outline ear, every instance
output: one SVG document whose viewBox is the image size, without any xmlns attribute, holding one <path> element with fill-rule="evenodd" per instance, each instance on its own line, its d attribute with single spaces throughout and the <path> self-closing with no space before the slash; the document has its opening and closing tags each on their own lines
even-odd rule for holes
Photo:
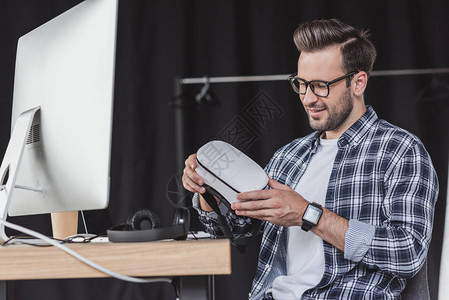
<svg viewBox="0 0 449 300">
<path fill-rule="evenodd" d="M 354 95 L 358 97 L 362 97 L 366 88 L 368 79 L 368 75 L 363 71 L 361 71 L 356 74 L 355 74 L 353 79 L 352 82 L 352 88 Z"/>
</svg>

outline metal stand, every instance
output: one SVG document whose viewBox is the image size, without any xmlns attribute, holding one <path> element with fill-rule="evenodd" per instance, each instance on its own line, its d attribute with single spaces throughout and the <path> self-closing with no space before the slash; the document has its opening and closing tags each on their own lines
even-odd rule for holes
<svg viewBox="0 0 449 300">
<path fill-rule="evenodd" d="M 6 300 L 7 298 L 7 281 L 0 281 L 0 300 Z"/>
<path fill-rule="evenodd" d="M 188 78 L 176 78 L 176 85 L 202 84 L 209 83 L 224 83 L 247 82 L 276 81 L 286 81 L 289 74 L 283 74 L 279 75 L 271 75 L 249 76 L 239 76 L 217 77 Z M 371 72 L 371 77 L 384 76 L 395 76 L 414 75 L 437 74 L 444 74 L 449 73 L 449 68 L 428 68 L 426 69 L 413 69 L 391 70 L 375 70 Z M 176 90 L 179 87 L 175 87 Z"/>
<path fill-rule="evenodd" d="M 214 278 L 213 274 L 208 276 L 188 276 L 180 277 L 176 278 L 175 283 L 175 287 L 177 298 L 177 300 L 215 300 L 215 291 Z"/>
<path fill-rule="evenodd" d="M 32 187 L 20 187 L 16 186 L 16 181 L 27 139 L 35 115 L 40 109 L 40 107 L 36 107 L 22 113 L 17 119 L 4 157 L 0 169 L 0 177 L 2 186 L 0 190 L 0 218 L 6 220 L 14 188 L 22 188 L 38 192 L 42 192 L 39 190 Z M 2 223 L 0 226 L 0 240 L 6 241 L 8 237 L 5 232 L 5 227 Z"/>
</svg>

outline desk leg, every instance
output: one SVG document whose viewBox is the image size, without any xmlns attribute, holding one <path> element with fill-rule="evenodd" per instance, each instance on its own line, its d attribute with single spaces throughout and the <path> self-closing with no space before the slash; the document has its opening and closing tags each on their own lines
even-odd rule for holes
<svg viewBox="0 0 449 300">
<path fill-rule="evenodd" d="M 0 300 L 7 300 L 7 281 L 0 281 Z"/>
<path fill-rule="evenodd" d="M 215 289 L 214 278 L 213 274 L 208 276 L 189 276 L 181 277 L 177 278 L 176 289 L 179 300 L 215 300 Z"/>
</svg>

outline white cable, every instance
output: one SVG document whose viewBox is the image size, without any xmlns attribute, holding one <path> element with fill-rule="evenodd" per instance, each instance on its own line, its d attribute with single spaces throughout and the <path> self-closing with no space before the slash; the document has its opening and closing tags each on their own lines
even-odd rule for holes
<svg viewBox="0 0 449 300">
<path fill-rule="evenodd" d="M 89 234 L 85 218 L 83 211 L 82 209 L 81 211 L 80 211 L 84 227 L 86 235 L 87 234 Z"/>
<path fill-rule="evenodd" d="M 75 251 L 42 234 L 16 224 L 11 223 L 0 218 L 0 222 L 5 226 L 18 231 L 37 238 L 49 244 L 58 248 L 79 260 L 95 269 L 112 277 L 125 281 L 136 283 L 145 283 L 164 282 L 171 283 L 173 279 L 169 278 L 161 278 L 145 279 L 128 276 L 117 273 L 106 268 L 86 258 Z"/>
</svg>

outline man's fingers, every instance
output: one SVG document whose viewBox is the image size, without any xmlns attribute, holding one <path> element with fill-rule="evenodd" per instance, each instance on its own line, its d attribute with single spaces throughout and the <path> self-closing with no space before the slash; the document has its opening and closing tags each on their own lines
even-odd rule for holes
<svg viewBox="0 0 449 300">
<path fill-rule="evenodd" d="M 269 200 L 248 200 L 250 201 L 236 202 L 232 203 L 231 207 L 235 210 L 240 210 L 244 211 L 253 210 L 259 210 L 269 208 L 271 208 L 271 204 L 270 204 Z"/>
<path fill-rule="evenodd" d="M 272 215 L 272 211 L 271 211 L 268 209 L 264 209 L 262 210 L 236 210 L 235 213 L 240 216 L 244 216 L 258 219 L 265 220 L 271 220 L 273 216 Z"/>
<path fill-rule="evenodd" d="M 189 156 L 185 161 L 185 166 L 189 168 L 193 168 L 191 169 L 195 170 L 197 166 L 196 161 L 196 157 L 197 155 L 195 154 L 193 154 Z"/>
<path fill-rule="evenodd" d="M 183 181 L 183 185 L 185 189 L 189 190 L 191 192 L 195 193 L 197 192 L 202 194 L 203 193 L 206 191 L 204 187 L 198 185 L 192 181 L 188 179 L 184 179 Z"/>
<path fill-rule="evenodd" d="M 270 178 L 269 179 L 268 185 L 273 189 L 290 190 L 292 189 L 287 185 L 280 183 Z"/>
<path fill-rule="evenodd" d="M 203 186 L 198 184 L 194 181 L 193 181 L 189 178 L 187 178 L 187 182 L 189 186 L 191 186 L 194 190 L 194 192 L 204 193 L 206 191 L 204 187 Z"/>
<path fill-rule="evenodd" d="M 204 184 L 204 180 L 197 172 L 190 168 L 185 167 L 187 168 L 184 171 L 184 176 L 197 184 L 202 186 Z"/>
<path fill-rule="evenodd" d="M 205 192 L 205 188 L 201 186 L 204 184 L 204 180 L 199 176 L 196 176 L 196 180 L 191 177 L 190 177 L 185 174 L 184 175 L 182 178 L 183 184 L 186 189 L 192 192 L 196 192 L 203 193 Z"/>
<path fill-rule="evenodd" d="M 237 199 L 240 200 L 250 200 L 259 199 L 257 200 L 263 199 L 267 199 L 271 197 L 271 190 L 258 190 L 254 191 L 244 192 L 237 194 Z"/>
<path fill-rule="evenodd" d="M 197 166 L 196 163 L 196 154 L 191 154 L 185 161 L 185 167 L 183 173 L 182 180 L 184 188 L 192 192 L 196 192 L 203 193 L 206 191 L 204 187 L 201 186 L 204 184 L 204 180 L 201 176 L 197 174 L 195 170 Z"/>
</svg>

